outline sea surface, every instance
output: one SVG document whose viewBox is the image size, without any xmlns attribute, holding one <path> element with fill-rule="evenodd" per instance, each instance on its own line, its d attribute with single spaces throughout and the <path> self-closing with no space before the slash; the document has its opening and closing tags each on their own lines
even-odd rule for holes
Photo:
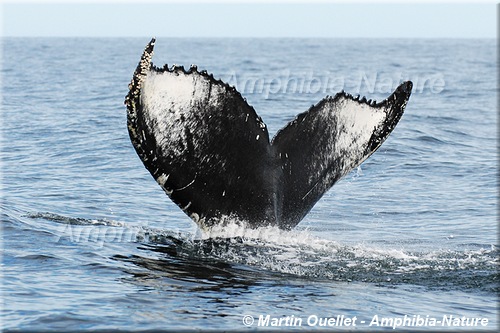
<svg viewBox="0 0 500 333">
<path fill-rule="evenodd" d="M 139 161 L 128 136 L 124 100 L 132 74 L 150 37 L 129 39 L 31 38 L 2 38 L 1 183 L 2 280 L 0 329 L 45 331 L 122 330 L 215 330 L 260 330 L 284 317 L 278 329 L 356 330 L 391 330 L 406 318 L 404 329 L 434 330 L 432 318 L 440 330 L 498 330 L 499 258 L 498 242 L 497 87 L 496 40 L 483 39 L 183 39 L 157 38 L 153 62 L 158 66 L 177 64 L 188 68 L 192 63 L 236 87 L 267 124 L 271 135 L 313 104 L 342 90 L 379 101 L 390 95 L 399 83 L 410 78 L 415 86 L 404 115 L 394 132 L 376 153 L 327 192 L 303 221 L 292 232 L 269 228 L 248 231 L 232 224 L 205 234 L 169 199 Z M 487 326 L 442 326 L 453 318 L 486 318 Z"/>
</svg>

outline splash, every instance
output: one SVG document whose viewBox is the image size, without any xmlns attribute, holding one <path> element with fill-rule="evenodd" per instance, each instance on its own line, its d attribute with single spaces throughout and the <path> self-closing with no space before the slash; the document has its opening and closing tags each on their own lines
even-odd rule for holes
<svg viewBox="0 0 500 333">
<path fill-rule="evenodd" d="M 178 248 L 178 254 L 194 259 L 202 258 L 222 261 L 229 264 L 238 264 L 285 274 L 289 274 L 300 277 L 348 282 L 354 281 L 381 284 L 407 284 L 424 285 L 430 288 L 447 289 L 459 288 L 463 290 L 476 289 L 491 291 L 499 291 L 498 283 L 500 279 L 498 272 L 499 261 L 498 250 L 495 246 L 473 250 L 458 251 L 448 250 L 438 250 L 430 252 L 412 252 L 401 249 L 384 249 L 363 244 L 351 246 L 318 237 L 305 230 L 285 231 L 275 227 L 266 227 L 255 229 L 246 228 L 244 224 L 238 221 L 226 221 L 223 227 L 215 228 L 198 239 L 182 243 Z"/>
</svg>

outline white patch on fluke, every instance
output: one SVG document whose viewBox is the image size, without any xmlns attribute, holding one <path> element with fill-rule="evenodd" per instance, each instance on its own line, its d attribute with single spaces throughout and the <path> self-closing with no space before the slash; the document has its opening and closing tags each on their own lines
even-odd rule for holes
<svg viewBox="0 0 500 333">
<path fill-rule="evenodd" d="M 357 102 L 349 99 L 342 99 L 340 105 L 340 110 L 337 114 L 338 129 L 342 128 L 342 132 L 339 134 L 335 143 L 335 150 L 337 154 L 344 156 L 353 156 L 351 163 L 355 163 L 354 159 L 363 154 L 365 151 L 375 130 L 382 126 L 387 116 L 387 110 L 374 108 L 366 104 Z M 351 164 L 343 167 L 351 169 L 355 166 Z"/>
<path fill-rule="evenodd" d="M 323 108 L 327 109 L 321 112 L 321 122 L 327 123 L 336 124 L 336 135 L 328 138 L 326 151 L 328 151 L 327 158 L 313 161 L 316 166 L 312 169 L 317 170 L 327 170 L 330 165 L 336 164 L 340 177 L 345 176 L 348 172 L 361 163 L 368 157 L 365 153 L 374 131 L 382 127 L 387 115 L 388 110 L 377 108 L 346 98 L 341 98 L 333 104 L 327 102 Z M 322 178 L 312 173 L 309 178 L 310 185 L 314 185 L 317 180 Z M 324 177 L 325 185 L 330 181 Z"/>
<path fill-rule="evenodd" d="M 185 74 L 181 71 L 168 72 L 168 71 L 159 73 L 153 70 L 148 72 L 147 76 L 142 84 L 141 95 L 141 102 L 143 106 L 144 117 L 148 126 L 153 134 L 158 145 L 165 156 L 171 155 L 182 157 L 192 140 L 188 139 L 186 132 L 194 133 L 203 130 L 209 130 L 202 128 L 192 111 L 194 105 L 201 104 L 215 108 L 218 104 L 218 96 L 225 94 L 221 87 L 213 84 L 198 73 Z"/>
</svg>

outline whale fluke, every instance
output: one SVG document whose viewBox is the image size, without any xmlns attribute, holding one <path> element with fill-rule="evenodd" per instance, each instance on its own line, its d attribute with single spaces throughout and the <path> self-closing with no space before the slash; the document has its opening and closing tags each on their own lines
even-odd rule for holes
<svg viewBox="0 0 500 333">
<path fill-rule="evenodd" d="M 235 88 L 192 66 L 187 70 L 179 66 L 157 68 L 152 63 L 155 38 L 146 47 L 132 79 L 126 99 L 128 131 L 134 147 L 145 166 L 170 198 L 203 229 L 219 223 L 227 216 L 246 222 L 251 227 L 275 225 L 288 230 L 296 226 L 328 189 L 377 150 L 400 120 L 411 93 L 412 85 L 410 81 L 404 82 L 386 99 L 378 103 L 356 98 L 342 91 L 334 96 L 325 98 L 289 123 L 270 142 L 267 126 Z"/>
</svg>

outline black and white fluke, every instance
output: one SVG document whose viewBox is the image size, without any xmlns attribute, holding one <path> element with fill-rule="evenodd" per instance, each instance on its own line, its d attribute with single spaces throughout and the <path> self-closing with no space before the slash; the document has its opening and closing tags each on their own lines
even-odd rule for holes
<svg viewBox="0 0 500 333">
<path fill-rule="evenodd" d="M 158 68 L 151 64 L 155 38 L 146 47 L 129 87 L 125 102 L 128 110 L 128 129 L 132 143 L 145 166 L 169 197 L 202 228 L 209 228 L 228 217 L 243 221 L 252 227 L 274 225 L 287 230 L 296 226 L 328 189 L 377 150 L 398 123 L 411 94 L 412 85 L 410 81 L 402 83 L 388 98 L 378 103 L 354 97 L 344 92 L 325 98 L 282 128 L 270 142 L 266 125 L 236 89 L 193 66 L 187 70 L 178 66 Z"/>
</svg>

